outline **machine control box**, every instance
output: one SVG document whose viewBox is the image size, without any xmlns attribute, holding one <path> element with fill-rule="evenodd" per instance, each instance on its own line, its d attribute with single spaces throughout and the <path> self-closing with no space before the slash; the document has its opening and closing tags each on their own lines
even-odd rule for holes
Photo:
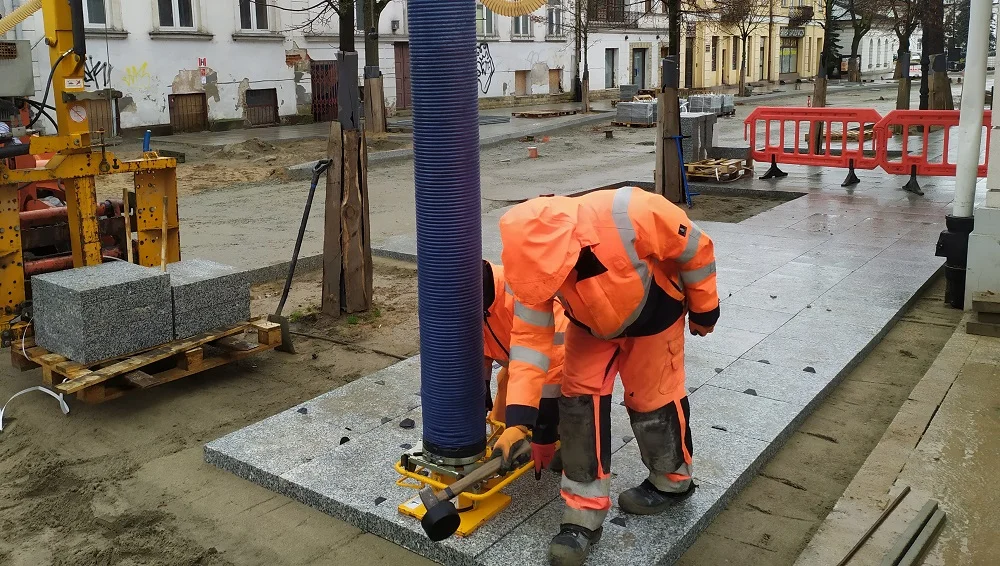
<svg viewBox="0 0 1000 566">
<path fill-rule="evenodd" d="M 0 97 L 33 97 L 35 93 L 34 77 L 32 61 L 31 44 L 30 40 L 0 40 Z"/>
</svg>

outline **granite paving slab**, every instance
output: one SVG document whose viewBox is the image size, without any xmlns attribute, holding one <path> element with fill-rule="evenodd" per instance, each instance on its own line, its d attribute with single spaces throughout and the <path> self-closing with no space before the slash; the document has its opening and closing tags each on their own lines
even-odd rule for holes
<svg viewBox="0 0 1000 566">
<path fill-rule="evenodd" d="M 645 518 L 622 515 L 614 505 L 602 540 L 588 564 L 660 564 L 674 562 L 781 445 L 823 397 L 867 354 L 943 264 L 934 254 L 934 245 L 953 185 L 949 179 L 924 184 L 928 199 L 905 194 L 898 188 L 906 179 L 866 172 L 863 186 L 847 191 L 840 187 L 842 172 L 790 166 L 787 180 L 746 183 L 753 190 L 808 193 L 739 223 L 698 222 L 716 242 L 722 315 L 716 334 L 706 339 L 688 337 L 685 356 L 686 384 L 690 392 L 696 480 L 700 485 L 694 496 L 662 517 Z M 430 544 L 415 521 L 399 516 L 395 506 L 413 494 L 396 486 L 390 464 L 406 446 L 416 446 L 420 437 L 419 363 L 414 357 L 206 445 L 206 460 L 446 564 L 544 564 L 546 545 L 558 528 L 562 507 L 555 478 L 547 473 L 539 483 L 527 477 L 507 488 L 515 503 L 471 538 Z M 645 477 L 623 405 L 624 389 L 618 381 L 612 395 L 612 498 Z M 500 253 L 496 224 L 502 208 L 484 214 L 483 256 L 498 262 Z M 388 240 L 380 253 L 413 260 L 417 251 L 412 234 Z M 415 429 L 399 429 L 403 416 L 414 419 Z"/>
</svg>

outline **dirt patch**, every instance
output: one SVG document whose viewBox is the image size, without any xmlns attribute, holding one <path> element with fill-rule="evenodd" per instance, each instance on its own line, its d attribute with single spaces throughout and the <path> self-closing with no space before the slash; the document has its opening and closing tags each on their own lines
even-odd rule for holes
<svg viewBox="0 0 1000 566">
<path fill-rule="evenodd" d="M 71 401 L 72 414 L 63 418 L 52 399 L 37 393 L 21 397 L 9 406 L 0 445 L 0 563 L 7 565 L 71 564 L 76 565 L 219 565 L 425 563 L 419 557 L 325 515 L 202 463 L 202 444 L 387 366 L 417 349 L 415 268 L 377 259 L 375 280 L 378 314 L 359 318 L 352 325 L 346 317 L 334 320 L 317 317 L 307 330 L 317 338 L 297 337 L 297 355 L 270 352 L 204 374 L 131 395 L 103 405 L 89 406 Z M 295 281 L 289 312 L 304 312 L 318 302 L 320 275 L 312 272 Z M 4 363 L 0 369 L 0 397 L 7 399 L 17 391 L 41 383 L 39 370 L 19 374 Z M 254 288 L 253 312 L 264 313 L 275 307 L 277 283 Z"/>
<path fill-rule="evenodd" d="M 177 164 L 178 194 L 187 194 L 210 190 L 226 189 L 241 184 L 267 182 L 282 182 L 288 180 L 287 167 L 324 158 L 327 154 L 327 139 L 313 139 L 270 143 L 256 137 L 243 142 L 230 144 L 216 150 L 170 143 L 170 149 L 184 153 L 186 162 Z M 124 188 L 133 186 L 132 175 L 113 175 L 97 177 L 98 198 L 120 198 Z M 369 153 L 411 147 L 408 136 L 394 136 L 385 140 L 369 140 Z M 113 149 L 120 158 L 129 159 L 138 157 L 140 153 L 139 145 L 128 143 Z"/>
<path fill-rule="evenodd" d="M 732 223 L 738 223 L 779 205 L 788 202 L 789 198 L 776 198 L 762 194 L 750 196 L 734 195 L 735 196 L 703 194 L 693 197 L 693 207 L 685 211 L 692 220 L 705 220 Z"/>
<path fill-rule="evenodd" d="M 729 564 L 793 564 L 878 442 L 915 385 L 923 376 L 953 333 L 963 313 L 944 305 L 944 281 L 940 277 L 918 300 L 858 367 L 833 391 L 758 475 L 715 520 L 681 559 L 678 565 Z"/>
</svg>

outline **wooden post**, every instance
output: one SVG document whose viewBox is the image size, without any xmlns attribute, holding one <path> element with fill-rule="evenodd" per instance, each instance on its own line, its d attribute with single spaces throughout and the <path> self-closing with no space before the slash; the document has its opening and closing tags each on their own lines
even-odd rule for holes
<svg viewBox="0 0 1000 566">
<path fill-rule="evenodd" d="M 383 77 L 371 77 L 364 80 L 364 98 L 365 132 L 369 138 L 374 139 L 384 138 L 387 131 L 386 115 L 384 99 Z"/>
<path fill-rule="evenodd" d="M 342 281 L 345 300 L 342 308 L 349 313 L 366 311 L 370 306 L 370 301 L 366 291 L 365 258 L 365 247 L 363 221 L 364 205 L 362 197 L 360 168 L 361 162 L 361 133 L 356 130 L 346 130 L 344 134 L 344 146 L 343 192 L 341 204 L 341 249 L 343 257 L 343 271 Z"/>
<path fill-rule="evenodd" d="M 335 121 L 331 123 L 330 137 L 328 143 L 328 158 L 332 161 L 327 173 L 324 230 L 323 265 L 322 312 L 327 315 L 339 317 L 341 312 L 341 274 L 342 266 L 341 235 L 341 205 L 343 194 L 343 137 L 342 128 L 339 122 Z"/>
<path fill-rule="evenodd" d="M 680 118 L 678 92 L 678 70 L 676 57 L 671 56 L 663 59 L 661 76 L 663 81 L 663 86 L 657 96 L 657 113 L 656 162 L 654 174 L 655 192 L 675 203 L 680 203 L 684 201 L 678 147 L 680 143 Z"/>
</svg>

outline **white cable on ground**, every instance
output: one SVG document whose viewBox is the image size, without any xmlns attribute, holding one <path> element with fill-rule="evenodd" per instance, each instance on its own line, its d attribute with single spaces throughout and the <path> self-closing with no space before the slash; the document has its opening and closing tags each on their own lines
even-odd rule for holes
<svg viewBox="0 0 1000 566">
<path fill-rule="evenodd" d="M 64 394 L 57 394 L 47 388 L 40 386 L 36 386 L 21 391 L 13 395 L 0 409 L 0 432 L 3 432 L 3 418 L 5 410 L 12 400 L 22 395 L 36 390 L 46 394 L 54 398 L 58 401 L 61 410 L 64 415 L 69 414 L 70 409 L 64 398 Z"/>
</svg>

